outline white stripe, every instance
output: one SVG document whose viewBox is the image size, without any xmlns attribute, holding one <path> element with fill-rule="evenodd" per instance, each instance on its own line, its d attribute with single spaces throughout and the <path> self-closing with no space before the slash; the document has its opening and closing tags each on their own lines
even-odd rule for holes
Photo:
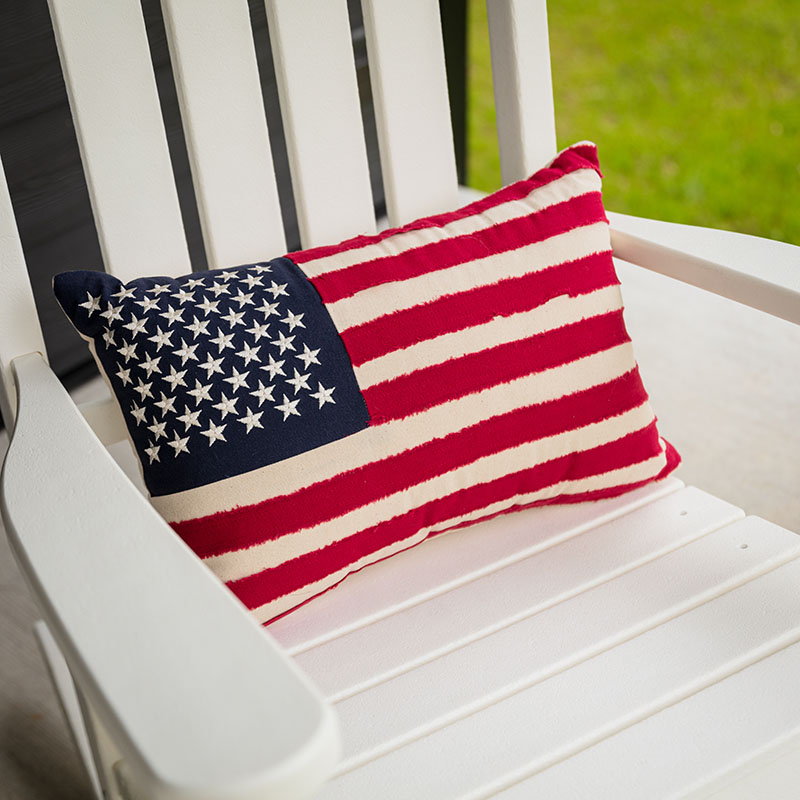
<svg viewBox="0 0 800 800">
<path fill-rule="evenodd" d="M 504 344 L 523 339 L 592 317 L 608 313 L 623 308 L 619 285 L 614 285 L 575 297 L 560 295 L 533 309 L 507 316 L 497 317 L 487 322 L 416 343 L 404 349 L 388 353 L 355 368 L 356 377 L 361 390 L 401 375 Z"/>
<path fill-rule="evenodd" d="M 620 415 L 573 430 L 520 445 L 486 456 L 311 527 L 288 533 L 282 537 L 218 556 L 209 557 L 203 560 L 221 580 L 230 581 L 251 575 L 289 560 L 321 549 L 370 527 L 406 513 L 427 503 L 483 483 L 487 483 L 573 453 L 578 453 L 614 441 L 651 424 L 655 418 L 648 402 Z M 559 493 L 556 487 L 547 487 L 543 497 L 554 497 Z"/>
<path fill-rule="evenodd" d="M 551 489 L 558 495 L 576 495 L 591 491 L 637 483 L 659 474 L 666 464 L 666 455 L 661 453 L 646 461 L 589 478 L 563 481 L 555 486 L 534 492 L 518 495 L 464 515 L 458 516 L 421 530 L 416 534 L 363 557 L 332 574 L 318 581 L 251 610 L 258 621 L 266 622 L 336 584 L 350 573 L 376 562 L 421 542 L 433 532 L 446 530 L 462 523 L 471 522 L 476 523 L 487 517 L 512 509 L 516 506 L 524 506 L 551 496 Z"/>
<path fill-rule="evenodd" d="M 326 306 L 338 330 L 343 333 L 349 328 L 360 325 L 388 314 L 433 301 L 441 297 L 493 284 L 505 279 L 522 277 L 570 261 L 603 252 L 611 252 L 608 222 L 600 221 L 510 251 L 492 254 L 483 258 L 465 262 L 444 269 L 399 281 L 380 284 Z"/>
<path fill-rule="evenodd" d="M 152 497 L 151 501 L 162 516 L 170 522 L 193 519 L 286 495 L 344 472 L 407 450 L 429 441 L 434 435 L 440 438 L 489 418 L 523 407 L 545 402 L 608 382 L 623 375 L 635 366 L 632 345 L 628 342 L 567 364 L 537 373 L 441 404 L 418 414 L 364 430 L 285 460 L 210 484 L 169 495 Z"/>
<path fill-rule="evenodd" d="M 601 179 L 594 169 L 581 169 L 567 174 L 544 186 L 535 187 L 526 197 L 506 202 L 448 223 L 443 226 L 433 226 L 395 234 L 375 243 L 350 249 L 299 264 L 307 276 L 312 278 L 357 264 L 408 251 L 427 244 L 463 235 L 468 235 L 504 222 L 534 213 L 556 204 L 588 193 L 601 191 Z"/>
</svg>

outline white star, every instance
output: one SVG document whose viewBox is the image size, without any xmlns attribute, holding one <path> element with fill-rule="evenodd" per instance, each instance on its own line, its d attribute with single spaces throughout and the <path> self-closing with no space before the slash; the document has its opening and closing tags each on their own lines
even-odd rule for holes
<svg viewBox="0 0 800 800">
<path fill-rule="evenodd" d="M 239 288 L 237 295 L 231 300 L 238 303 L 240 309 L 246 305 L 253 305 L 253 293 L 245 293 Z"/>
<path fill-rule="evenodd" d="M 280 354 L 282 355 L 286 349 L 295 350 L 294 346 L 292 343 L 295 337 L 294 335 L 286 337 L 283 332 L 279 331 L 277 340 L 271 340 L 271 344 L 272 344 L 280 348 Z"/>
<path fill-rule="evenodd" d="M 218 307 L 220 302 L 216 300 L 212 301 L 207 297 L 204 297 L 203 301 L 199 303 L 197 307 L 203 310 L 206 317 L 211 312 L 215 313 L 219 313 Z"/>
<path fill-rule="evenodd" d="M 274 301 L 278 296 L 283 295 L 288 296 L 288 292 L 286 290 L 287 284 L 278 284 L 274 281 L 271 281 L 271 286 L 265 290 L 271 293 Z"/>
<path fill-rule="evenodd" d="M 259 401 L 259 408 L 265 400 L 275 401 L 272 392 L 273 394 L 274 386 L 270 385 L 265 387 L 261 381 L 259 381 L 257 390 L 250 392 L 251 395 L 257 397 Z"/>
<path fill-rule="evenodd" d="M 207 370 L 206 378 L 210 379 L 211 375 L 215 373 L 222 373 L 221 364 L 224 358 L 213 359 L 210 352 L 207 357 L 207 361 L 203 364 L 199 364 L 200 368 Z"/>
<path fill-rule="evenodd" d="M 210 391 L 212 384 L 202 385 L 199 380 L 195 379 L 195 388 L 188 391 L 188 394 L 194 397 L 198 406 L 201 400 L 211 400 Z"/>
<path fill-rule="evenodd" d="M 145 327 L 146 321 L 145 319 L 138 319 L 133 313 L 131 316 L 131 322 L 125 324 L 123 327 L 131 331 L 131 336 L 134 337 L 140 333 L 146 333 Z"/>
<path fill-rule="evenodd" d="M 146 422 L 145 413 L 146 415 L 145 409 L 139 407 L 134 403 L 131 410 L 131 413 L 136 420 L 137 426 L 143 422 Z"/>
<path fill-rule="evenodd" d="M 174 392 L 177 386 L 181 386 L 186 387 L 186 384 L 184 380 L 187 370 L 177 371 L 175 370 L 174 366 L 170 365 L 170 375 L 164 376 L 164 380 L 170 384 L 170 389 Z"/>
<path fill-rule="evenodd" d="M 107 347 L 115 346 L 114 335 L 115 332 L 109 328 L 105 328 L 102 337 Z"/>
<path fill-rule="evenodd" d="M 293 378 L 286 381 L 288 383 L 294 385 L 294 394 L 296 395 L 301 388 L 306 389 L 310 391 L 310 387 L 308 383 L 309 374 L 301 374 L 295 369 Z"/>
<path fill-rule="evenodd" d="M 209 429 L 205 431 L 200 431 L 201 434 L 208 437 L 210 447 L 216 440 L 227 441 L 223 434 L 226 424 L 216 425 L 211 421 L 209 423 Z"/>
<path fill-rule="evenodd" d="M 157 333 L 147 339 L 157 344 L 157 351 L 160 351 L 161 347 L 165 345 L 173 346 L 170 340 L 173 333 L 173 331 L 162 332 L 160 326 L 157 326 Z"/>
<path fill-rule="evenodd" d="M 199 347 L 199 344 L 188 345 L 183 338 L 181 340 L 181 348 L 177 349 L 173 351 L 174 355 L 180 356 L 181 360 L 181 365 L 184 366 L 187 360 L 198 360 L 195 350 Z"/>
<path fill-rule="evenodd" d="M 88 312 L 88 316 L 91 317 L 92 313 L 100 310 L 100 304 L 101 296 L 96 297 L 92 297 L 91 293 L 87 291 L 87 301 L 83 303 L 79 304 L 79 307 L 86 308 Z"/>
<path fill-rule="evenodd" d="M 244 325 L 243 318 L 245 316 L 245 312 L 236 312 L 232 309 L 230 309 L 228 315 L 220 315 L 220 318 L 228 322 L 231 328 L 235 327 L 236 325 L 240 324 Z"/>
<path fill-rule="evenodd" d="M 152 443 L 147 447 L 144 452 L 148 455 L 150 460 L 149 463 L 151 464 L 155 461 L 159 461 L 158 452 L 160 448 L 159 446 Z"/>
<path fill-rule="evenodd" d="M 181 287 L 180 286 L 177 293 L 172 294 L 171 297 L 178 299 L 179 302 L 182 306 L 185 302 L 189 301 L 194 302 L 194 292 L 188 291 Z"/>
<path fill-rule="evenodd" d="M 260 273 L 271 272 L 271 266 L 264 264 L 254 264 L 251 268 L 256 271 Z"/>
<path fill-rule="evenodd" d="M 162 436 L 166 438 L 166 432 L 165 428 L 167 423 L 164 421 L 159 422 L 154 420 L 153 425 L 147 426 L 147 429 L 154 433 L 155 442 Z"/>
<path fill-rule="evenodd" d="M 249 371 L 239 373 L 237 369 L 233 366 L 233 375 L 230 377 L 224 378 L 224 381 L 232 384 L 232 390 L 235 391 L 243 386 L 247 388 L 246 380 L 249 374 Z"/>
<path fill-rule="evenodd" d="M 113 294 L 112 297 L 118 298 L 122 300 L 133 296 L 136 292 L 135 288 L 126 288 L 123 286 L 118 292 Z"/>
<path fill-rule="evenodd" d="M 262 304 L 263 305 L 255 310 L 260 311 L 265 314 L 265 319 L 274 314 L 276 315 L 280 312 L 277 311 L 279 303 L 268 303 L 265 298 Z"/>
<path fill-rule="evenodd" d="M 306 344 L 303 344 L 303 354 L 297 354 L 296 357 L 304 362 L 304 368 L 308 369 L 311 363 L 319 365 L 321 364 L 317 357 L 321 349 L 310 350 Z"/>
<path fill-rule="evenodd" d="M 162 415 L 166 415 L 167 412 L 177 413 L 174 405 L 176 398 L 174 397 L 168 397 L 161 391 L 161 400 L 154 403 L 154 404 L 161 409 Z"/>
<path fill-rule="evenodd" d="M 270 372 L 270 380 L 274 380 L 276 374 L 284 376 L 286 375 L 282 368 L 286 360 L 277 361 L 269 354 L 269 364 L 263 366 L 260 368 Z"/>
<path fill-rule="evenodd" d="M 305 313 L 295 314 L 290 310 L 287 309 L 287 316 L 280 321 L 289 324 L 289 332 L 293 331 L 295 327 L 305 328 L 306 327 L 301 320 Z"/>
<path fill-rule="evenodd" d="M 212 406 L 212 407 L 218 410 L 222 413 L 222 420 L 226 417 L 228 413 L 236 413 L 236 409 L 235 406 L 239 398 L 233 397 L 229 399 L 223 392 L 221 395 L 221 402 Z"/>
<path fill-rule="evenodd" d="M 215 281 L 210 288 L 216 298 L 221 294 L 225 294 L 229 293 L 229 284 L 219 283 Z"/>
<path fill-rule="evenodd" d="M 211 338 L 209 341 L 217 345 L 220 353 L 226 348 L 235 349 L 234 345 L 230 342 L 234 338 L 234 333 L 227 334 L 223 334 L 221 330 L 218 327 L 218 334 L 216 338 Z"/>
<path fill-rule="evenodd" d="M 236 279 L 239 277 L 238 273 L 230 271 L 226 271 L 219 274 L 219 278 L 224 281 L 228 281 Z"/>
<path fill-rule="evenodd" d="M 263 286 L 262 281 L 262 276 L 246 274 L 243 279 L 248 285 L 248 289 L 253 289 L 255 285 L 259 286 Z"/>
<path fill-rule="evenodd" d="M 245 363 L 244 366 L 248 366 L 251 360 L 260 361 L 258 353 L 260 346 L 253 347 L 246 343 L 245 343 L 242 350 L 237 352 L 236 355 L 243 358 Z"/>
<path fill-rule="evenodd" d="M 267 331 L 269 327 L 268 323 L 261 325 L 254 321 L 252 327 L 246 330 L 246 332 L 251 333 L 255 338 L 256 343 L 261 338 L 267 336 Z"/>
<path fill-rule="evenodd" d="M 153 396 L 151 392 L 152 383 L 146 383 L 139 377 L 139 386 L 134 387 L 134 391 L 140 392 L 140 401 L 144 401 L 148 397 L 152 398 Z"/>
<path fill-rule="evenodd" d="M 121 320 L 121 314 L 122 306 L 115 306 L 110 302 L 107 303 L 107 311 L 101 312 L 101 316 L 109 320 L 109 322 L 116 320 Z"/>
<path fill-rule="evenodd" d="M 263 413 L 263 412 L 254 412 L 247 408 L 247 413 L 244 417 L 238 418 L 238 421 L 246 425 L 246 433 L 250 433 L 253 427 L 263 428 L 259 420 Z"/>
<path fill-rule="evenodd" d="M 150 298 L 145 296 L 142 300 L 134 301 L 142 307 L 145 314 L 153 309 L 159 309 L 159 300 L 156 298 Z"/>
<path fill-rule="evenodd" d="M 147 354 L 145 360 L 138 365 L 146 371 L 148 380 L 153 372 L 162 373 L 157 363 L 161 360 L 159 356 L 153 357 L 149 354 Z"/>
<path fill-rule="evenodd" d="M 203 279 L 195 279 L 189 278 L 186 283 L 189 290 L 195 289 L 198 285 L 199 286 L 203 285 Z"/>
<path fill-rule="evenodd" d="M 194 315 L 192 323 L 186 326 L 187 330 L 192 331 L 194 340 L 201 334 L 209 335 L 208 327 L 210 320 L 200 320 Z"/>
<path fill-rule="evenodd" d="M 167 325 L 169 326 L 175 323 L 176 321 L 183 322 L 182 316 L 183 308 L 175 309 L 168 305 L 166 311 L 161 313 L 160 316 L 167 318 Z"/>
<path fill-rule="evenodd" d="M 185 431 L 188 431 L 193 426 L 201 427 L 198 419 L 201 413 L 201 410 L 191 411 L 189 410 L 188 406 L 185 406 L 185 413 L 182 415 L 177 417 L 177 420 L 181 422 L 185 425 Z"/>
<path fill-rule="evenodd" d="M 123 369 L 121 365 L 116 374 L 119 379 L 120 379 L 124 386 L 132 382 L 130 376 L 131 368 Z"/>
<path fill-rule="evenodd" d="M 326 390 L 320 382 L 318 385 L 318 391 L 309 395 L 312 397 L 319 400 L 319 408 L 321 408 L 327 403 L 335 404 L 335 400 L 332 398 L 332 394 L 336 387 L 327 388 Z"/>
<path fill-rule="evenodd" d="M 170 288 L 169 284 L 155 284 L 152 288 L 147 291 L 155 295 L 159 295 L 169 290 Z"/>
<path fill-rule="evenodd" d="M 174 439 L 166 443 L 170 446 L 173 447 L 175 456 L 182 452 L 190 453 L 189 452 L 187 445 L 189 439 L 186 437 L 181 438 L 177 432 L 175 432 Z"/>
<path fill-rule="evenodd" d="M 125 363 L 127 363 L 129 359 L 135 355 L 135 350 L 137 346 L 137 343 L 133 342 L 127 345 L 123 340 L 122 347 L 118 348 L 117 352 L 125 358 Z"/>
<path fill-rule="evenodd" d="M 295 415 L 300 416 L 300 412 L 295 409 L 300 400 L 300 398 L 290 401 L 284 393 L 283 398 L 283 403 L 279 405 L 274 406 L 277 410 L 282 411 L 284 415 L 283 419 L 284 423 L 290 415 Z"/>
</svg>

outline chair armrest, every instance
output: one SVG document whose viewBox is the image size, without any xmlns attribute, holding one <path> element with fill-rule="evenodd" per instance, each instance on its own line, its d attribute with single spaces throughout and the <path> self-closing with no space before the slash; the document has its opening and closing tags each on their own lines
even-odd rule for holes
<svg viewBox="0 0 800 800">
<path fill-rule="evenodd" d="M 124 763 L 115 770 L 131 781 L 131 797 L 244 800 L 309 796 L 328 777 L 338 758 L 338 737 L 333 711 L 271 638 L 193 554 L 132 485 L 100 443 L 39 353 L 33 353 L 14 360 L 18 405 L 16 425 L 0 481 L 0 507 L 15 554 L 79 686 L 118 747 Z"/>
<path fill-rule="evenodd" d="M 800 248 L 789 244 L 744 234 L 640 218 L 608 211 L 614 257 L 645 267 L 800 325 Z"/>
</svg>

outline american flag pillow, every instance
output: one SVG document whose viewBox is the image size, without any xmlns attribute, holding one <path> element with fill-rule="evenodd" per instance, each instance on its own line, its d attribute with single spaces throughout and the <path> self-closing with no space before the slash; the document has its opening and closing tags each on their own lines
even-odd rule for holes
<svg viewBox="0 0 800 800">
<path fill-rule="evenodd" d="M 621 296 L 612 261 L 595 146 L 582 142 L 562 152 L 546 169 L 460 210 L 424 219 L 400 228 L 251 265 L 169 278 L 143 278 L 124 284 L 104 272 L 68 272 L 55 278 L 55 294 L 96 358 L 119 403 L 153 504 L 187 543 L 264 623 L 341 581 L 348 574 L 438 533 L 507 511 L 540 504 L 586 501 L 615 495 L 668 474 L 680 460 L 670 445 L 660 438 L 623 321 Z"/>
</svg>

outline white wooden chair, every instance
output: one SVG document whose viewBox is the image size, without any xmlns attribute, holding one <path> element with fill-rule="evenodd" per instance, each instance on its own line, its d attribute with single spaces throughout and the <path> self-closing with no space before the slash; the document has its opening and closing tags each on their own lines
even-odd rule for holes
<svg viewBox="0 0 800 800">
<path fill-rule="evenodd" d="M 5 420 L 17 419 L 2 478 L 2 512 L 15 553 L 42 610 L 39 635 L 99 798 L 291 798 L 320 792 L 322 798 L 571 797 L 790 797 L 800 763 L 800 538 L 673 478 L 606 502 L 523 512 L 432 540 L 349 578 L 341 586 L 262 631 L 155 513 L 106 448 L 123 452 L 124 429 L 110 402 L 77 408 L 48 367 L 5 182 L 0 191 L 0 398 Z M 107 270 L 125 280 L 147 273 L 180 275 L 190 268 L 139 3 L 135 0 L 49 0 Z M 281 255 L 284 245 L 246 0 L 162 0 L 205 243 L 212 268 Z M 315 245 L 375 229 L 345 1 L 266 0 L 302 244 Z M 458 204 L 437 3 L 433 0 L 362 0 L 389 221 L 395 224 Z M 611 214 L 615 255 L 800 324 L 800 250 L 781 243 Z M 555 141 L 545 9 L 541 0 L 492 0 L 488 4 L 504 182 L 526 176 L 555 154 Z"/>
</svg>

